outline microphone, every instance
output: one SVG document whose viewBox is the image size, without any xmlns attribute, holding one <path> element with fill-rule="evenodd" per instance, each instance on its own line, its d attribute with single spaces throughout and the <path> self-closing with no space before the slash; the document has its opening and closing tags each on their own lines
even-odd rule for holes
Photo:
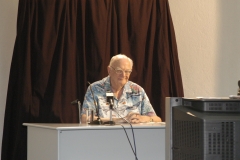
<svg viewBox="0 0 240 160">
<path fill-rule="evenodd" d="M 112 111 L 113 107 L 113 93 L 106 93 L 107 101 L 110 105 L 110 108 Z"/>
<path fill-rule="evenodd" d="M 110 101 L 110 109 L 113 109 L 113 102 L 111 98 Z"/>
<path fill-rule="evenodd" d="M 103 123 L 101 119 L 100 118 L 99 111 L 99 107 L 98 107 L 94 97 L 94 94 L 92 90 L 91 83 L 89 82 L 88 81 L 90 89 L 94 102 L 94 104 L 97 114 L 97 118 L 98 116 L 97 120 L 95 120 L 87 124 L 94 125 L 102 125 Z"/>
<path fill-rule="evenodd" d="M 109 121 L 104 123 L 104 124 L 115 125 L 115 123 L 112 119 L 112 112 L 114 104 L 113 103 L 113 93 L 106 93 L 107 101 L 109 103 L 110 115 L 110 120 Z"/>
</svg>

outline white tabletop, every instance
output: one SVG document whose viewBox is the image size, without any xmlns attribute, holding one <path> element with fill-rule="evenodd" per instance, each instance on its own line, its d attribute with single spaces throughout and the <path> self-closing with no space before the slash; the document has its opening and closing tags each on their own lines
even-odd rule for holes
<svg viewBox="0 0 240 160">
<path fill-rule="evenodd" d="M 70 123 L 23 123 L 24 126 L 33 127 L 45 128 L 49 129 L 60 130 L 69 130 L 86 129 L 117 129 L 122 128 L 122 125 L 125 128 L 131 128 L 131 126 L 130 125 L 126 123 L 113 125 L 90 125 L 86 124 Z M 151 123 L 147 123 L 133 124 L 132 125 L 134 129 L 151 128 L 164 128 L 165 130 L 165 122 L 149 122 Z"/>
</svg>

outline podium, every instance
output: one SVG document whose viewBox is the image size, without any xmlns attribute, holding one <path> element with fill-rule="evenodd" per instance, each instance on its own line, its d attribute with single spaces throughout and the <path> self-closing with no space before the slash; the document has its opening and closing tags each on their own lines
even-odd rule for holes
<svg viewBox="0 0 240 160">
<path fill-rule="evenodd" d="M 27 154 L 28 160 L 92 160 L 96 159 L 103 160 L 135 160 L 134 154 L 124 131 L 123 127 L 125 128 L 134 150 L 134 146 L 132 130 L 129 124 L 124 124 L 111 126 L 105 125 L 96 125 L 96 126 L 85 124 L 45 123 L 25 123 L 22 125 L 27 126 L 28 133 L 27 140 Z M 132 124 L 134 133 L 138 160 L 156 159 L 165 160 L 165 123 L 148 123 L 146 124 Z"/>
</svg>

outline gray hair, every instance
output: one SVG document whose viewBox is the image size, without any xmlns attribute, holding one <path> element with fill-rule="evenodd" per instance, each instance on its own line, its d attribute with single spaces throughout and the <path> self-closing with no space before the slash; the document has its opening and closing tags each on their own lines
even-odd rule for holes
<svg viewBox="0 0 240 160">
<path fill-rule="evenodd" d="M 113 66 L 111 65 L 116 61 L 120 59 L 125 59 L 129 60 L 129 61 L 132 65 L 133 67 L 133 63 L 132 59 L 123 54 L 120 54 L 113 56 L 110 61 L 109 66 Z"/>
</svg>

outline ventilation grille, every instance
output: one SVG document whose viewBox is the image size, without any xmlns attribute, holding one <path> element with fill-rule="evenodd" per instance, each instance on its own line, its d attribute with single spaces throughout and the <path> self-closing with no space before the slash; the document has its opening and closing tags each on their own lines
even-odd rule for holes
<svg viewBox="0 0 240 160">
<path fill-rule="evenodd" d="M 201 143 L 200 144 L 201 138 L 202 140 L 200 133 L 201 135 L 200 123 L 198 122 L 190 121 L 186 121 L 174 120 L 173 131 L 173 160 L 202 160 L 202 155 L 198 153 L 200 153 L 200 149 Z"/>
<path fill-rule="evenodd" d="M 221 153 L 221 137 L 220 133 L 208 133 L 208 154 L 212 154 L 216 155 L 216 154 L 220 155 Z"/>
<path fill-rule="evenodd" d="M 209 106 L 208 107 L 209 111 L 222 111 L 220 110 L 227 111 L 231 111 L 229 112 L 234 111 L 240 111 L 240 103 L 238 102 L 231 102 L 227 103 L 226 101 L 226 103 L 214 102 L 205 103 Z"/>
<path fill-rule="evenodd" d="M 187 154 L 179 152 L 174 152 L 173 155 L 173 160 L 202 160 L 204 159 L 200 158 L 200 155 Z"/>
<path fill-rule="evenodd" d="M 221 133 L 215 133 L 209 134 L 209 153 L 207 154 L 214 155 L 221 155 L 222 160 L 235 160 L 235 150 L 234 152 L 235 144 L 235 138 L 234 133 L 235 127 L 234 122 L 222 122 L 221 125 Z"/>
<path fill-rule="evenodd" d="M 223 122 L 207 123 L 207 126 L 203 132 L 200 122 L 174 120 L 173 127 L 173 160 L 211 160 L 214 158 L 220 160 L 237 160 L 235 155 L 236 155 L 234 148 L 235 148 L 235 122 Z M 239 160 L 239 156 L 238 159 Z"/>
<path fill-rule="evenodd" d="M 234 134 L 235 126 L 233 122 L 222 122 L 222 159 L 225 160 L 233 160 L 236 158 L 234 157 L 235 139 Z"/>
<path fill-rule="evenodd" d="M 183 121 L 175 120 L 174 127 L 174 131 L 176 131 L 177 132 L 173 134 L 174 136 L 174 145 L 178 146 L 179 147 L 183 147 L 181 146 L 195 148 L 200 148 L 200 123 L 198 122 L 187 121 Z"/>
</svg>

